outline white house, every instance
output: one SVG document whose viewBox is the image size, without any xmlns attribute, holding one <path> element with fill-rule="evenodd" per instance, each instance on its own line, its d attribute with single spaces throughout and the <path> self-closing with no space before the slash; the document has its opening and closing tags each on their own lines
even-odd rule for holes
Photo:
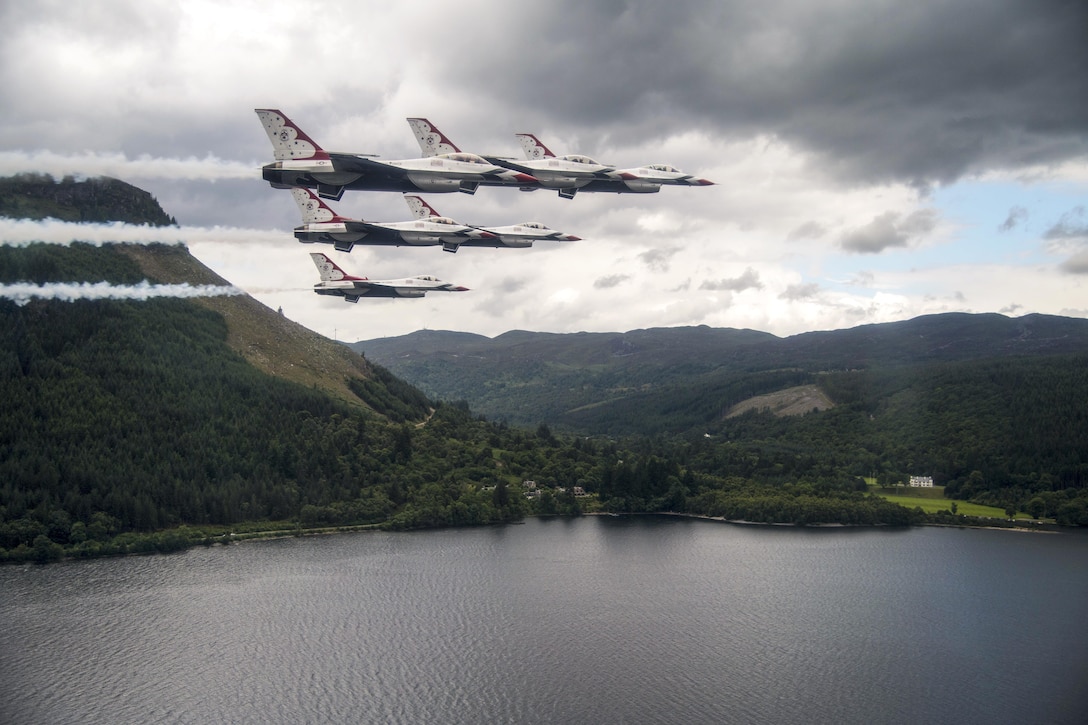
<svg viewBox="0 0 1088 725">
<path fill-rule="evenodd" d="M 909 485 L 911 487 L 933 487 L 934 483 L 932 477 L 928 476 L 914 476 L 910 476 Z"/>
</svg>

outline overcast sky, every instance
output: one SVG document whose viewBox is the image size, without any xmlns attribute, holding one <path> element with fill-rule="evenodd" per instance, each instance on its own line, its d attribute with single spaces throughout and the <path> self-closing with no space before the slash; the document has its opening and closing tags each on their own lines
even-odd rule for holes
<svg viewBox="0 0 1088 725">
<path fill-rule="evenodd" d="M 110 174 L 146 189 L 177 219 L 193 253 L 230 282 L 313 330 L 347 342 L 434 328 L 496 335 L 508 330 L 607 331 L 700 324 L 762 330 L 783 336 L 951 311 L 1088 315 L 1088 4 L 1080 0 L 853 0 L 512 2 L 501 0 L 343 2 L 33 1 L 0 3 L 0 175 L 31 168 L 53 173 Z M 325 148 L 397 159 L 420 155 L 405 117 L 427 117 L 464 151 L 520 157 L 515 132 L 533 132 L 557 153 L 581 153 L 620 167 L 665 162 L 718 184 L 700 188 L 665 188 L 653 195 L 580 194 L 572 201 L 546 191 L 482 188 L 475 194 L 425 194 L 435 210 L 467 223 L 496 226 L 534 220 L 584 239 L 569 243 L 540 243 L 530 250 L 357 247 L 350 255 L 294 241 L 291 229 L 301 222 L 290 194 L 262 182 L 259 169 L 273 154 L 254 108 L 279 108 Z M 411 300 L 363 300 L 354 305 L 314 294 L 310 251 L 326 251 L 349 272 L 380 279 L 429 273 L 472 290 Z M 402 222 L 411 216 L 399 193 L 349 191 L 331 207 L 343 216 Z"/>
</svg>

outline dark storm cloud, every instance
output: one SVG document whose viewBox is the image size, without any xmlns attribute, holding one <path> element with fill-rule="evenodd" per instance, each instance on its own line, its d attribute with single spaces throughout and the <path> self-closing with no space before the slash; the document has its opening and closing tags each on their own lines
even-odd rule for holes
<svg viewBox="0 0 1088 725">
<path fill-rule="evenodd" d="M 760 282 L 758 273 L 753 269 L 749 267 L 740 276 L 733 278 L 726 278 L 718 280 L 706 280 L 700 284 L 699 289 L 713 291 L 731 291 L 738 292 L 750 289 L 762 289 L 764 285 Z"/>
<path fill-rule="evenodd" d="M 978 171 L 1059 160 L 1088 153 L 1088 95 L 1083 88 L 1088 72 L 1088 4 L 1077 0 L 948 0 L 812 3 L 802 0 L 772 0 L 763 3 L 711 0 L 671 3 L 638 0 L 585 3 L 572 1 L 513 5 L 504 20 L 520 31 L 508 33 L 501 72 L 493 54 L 477 55 L 446 66 L 466 83 L 466 90 L 507 108 L 528 106 L 552 115 L 546 126 L 620 145 L 639 142 L 657 134 L 698 129 L 720 137 L 743 138 L 770 133 L 814 154 L 821 167 L 843 179 L 859 181 L 905 181 L 923 186 Z M 477 65 L 466 73 L 464 62 Z"/>
<path fill-rule="evenodd" d="M 847 251 L 861 253 L 878 253 L 890 248 L 908 247 L 913 237 L 930 232 L 936 226 L 936 214 L 930 210 L 920 210 L 904 217 L 896 212 L 886 212 L 876 217 L 867 225 L 847 233 L 841 241 L 842 248 Z"/>
</svg>

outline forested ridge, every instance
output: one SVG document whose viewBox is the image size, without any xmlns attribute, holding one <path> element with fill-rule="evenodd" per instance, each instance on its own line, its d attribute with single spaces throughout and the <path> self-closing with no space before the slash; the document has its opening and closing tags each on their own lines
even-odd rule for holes
<svg viewBox="0 0 1088 725">
<path fill-rule="evenodd" d="M 230 343 L 242 315 L 226 314 L 231 297 L 213 305 L 182 299 L 60 301 L 36 299 L 21 305 L 0 297 L 0 532 L 0 560 L 21 561 L 167 550 L 232 540 L 231 533 L 368 525 L 407 528 L 498 523 L 533 514 L 576 514 L 583 511 L 674 512 L 792 524 L 909 524 L 935 519 L 872 494 L 861 477 L 876 475 L 888 482 L 929 467 L 960 497 L 1031 507 L 1063 524 L 1088 524 L 1084 482 L 1086 358 L 1070 355 L 1031 360 L 955 361 L 930 369 L 921 388 L 888 371 L 841 371 L 818 376 L 837 407 L 786 421 L 759 410 L 734 418 L 711 417 L 698 431 L 621 436 L 556 434 L 547 423 L 520 427 L 481 418 L 463 401 L 434 401 L 381 366 L 360 357 L 343 369 L 345 397 L 259 369 Z M 140 263 L 177 270 L 199 267 L 184 248 L 166 247 L 134 255 L 130 247 L 32 244 L 25 247 L 0 247 L 0 282 L 104 281 L 116 284 L 162 281 Z M 804 372 L 783 369 L 735 384 L 734 397 L 807 378 Z M 289 348 L 299 368 L 336 343 L 308 338 L 305 345 Z M 641 407 L 625 414 L 668 418 L 671 409 Z M 1002 429 L 991 412 L 1007 410 Z M 753 332 L 747 339 L 756 344 L 768 336 Z M 194 283 L 212 275 L 202 266 Z M 937 422 L 914 426 L 917 415 Z"/>
<path fill-rule="evenodd" d="M 51 218 L 71 222 L 101 222 L 122 221 L 133 224 L 148 224 L 154 226 L 176 225 L 175 218 L 168 216 L 148 192 L 116 179 L 100 177 L 79 181 L 70 176 L 57 181 L 47 174 L 20 174 L 12 177 L 0 177 L 0 216 L 11 218 L 42 219 Z"/>
<path fill-rule="evenodd" d="M 669 440 L 673 454 L 697 470 L 782 486 L 802 481 L 868 479 L 893 487 L 915 475 L 928 476 L 952 498 L 1051 516 L 1065 524 L 1088 525 L 1088 320 L 1042 315 L 1013 317 L 956 313 L 781 339 L 745 330 L 686 328 L 564 335 L 517 332 L 489 338 L 428 331 L 352 344 L 435 396 L 460 395 L 495 418 L 523 424 L 534 418 L 564 432 Z M 783 417 L 758 408 L 734 415 L 749 399 L 802 386 L 820 390 L 832 407 Z"/>
<path fill-rule="evenodd" d="M 494 338 L 429 330 L 353 343 L 349 346 L 440 400 L 463 399 L 487 417 L 523 426 L 546 422 L 558 430 L 614 435 L 675 434 L 705 426 L 728 413 L 731 407 L 752 397 L 799 385 L 822 383 L 825 374 L 846 371 L 879 371 L 897 373 L 905 383 L 928 376 L 927 368 L 973 360 L 1088 355 L 1088 320 L 1035 314 L 1012 318 L 997 314 L 946 313 L 897 322 L 830 331 L 806 333 L 785 338 L 746 330 L 700 327 L 656 328 L 618 333 L 552 333 L 508 332 Z"/>
</svg>

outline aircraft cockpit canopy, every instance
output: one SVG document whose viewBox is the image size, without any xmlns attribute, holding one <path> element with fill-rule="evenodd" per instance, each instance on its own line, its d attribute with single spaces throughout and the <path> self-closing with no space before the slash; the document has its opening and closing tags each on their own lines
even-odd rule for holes
<svg viewBox="0 0 1088 725">
<path fill-rule="evenodd" d="M 484 158 L 476 154 L 461 152 L 456 152 L 454 153 L 443 154 L 439 157 L 450 160 L 467 163 L 490 165 Z"/>
<path fill-rule="evenodd" d="M 551 230 L 543 224 L 536 222 L 521 222 L 518 226 L 531 229 L 546 230 Z"/>
<path fill-rule="evenodd" d="M 670 165 L 664 164 L 652 164 L 647 166 L 648 169 L 665 172 L 674 173 L 681 173 L 679 169 Z"/>
<path fill-rule="evenodd" d="M 459 226 L 463 226 L 461 223 L 447 217 L 435 216 L 427 217 L 427 221 L 438 224 L 454 225 Z"/>
<path fill-rule="evenodd" d="M 574 155 L 566 155 L 562 157 L 562 159 L 570 162 L 584 164 L 601 166 L 596 160 L 584 155 L 572 154 Z"/>
<path fill-rule="evenodd" d="M 434 282 L 439 282 L 440 280 L 434 276 L 428 275 L 419 275 L 414 278 L 421 281 Z"/>
</svg>

